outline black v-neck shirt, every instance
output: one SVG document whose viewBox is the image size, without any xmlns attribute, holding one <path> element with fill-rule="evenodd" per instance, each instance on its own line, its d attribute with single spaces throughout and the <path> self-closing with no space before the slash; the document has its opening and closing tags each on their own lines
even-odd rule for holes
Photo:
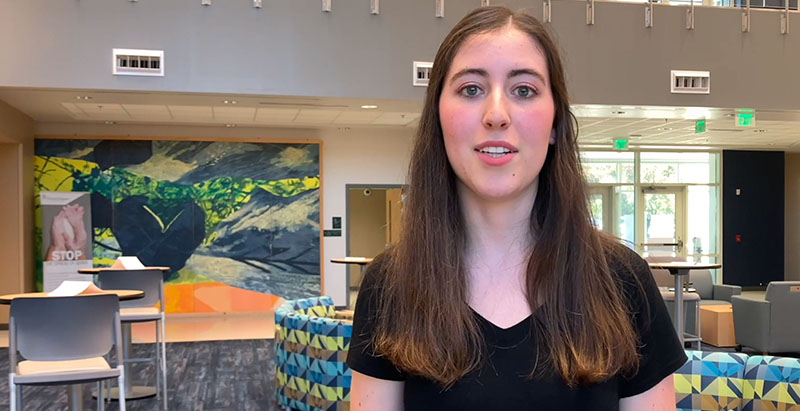
<svg viewBox="0 0 800 411">
<path fill-rule="evenodd" d="M 431 380 L 403 372 L 385 358 L 374 355 L 370 340 L 374 329 L 375 298 L 379 298 L 376 277 L 383 272 L 379 266 L 371 266 L 365 274 L 356 305 L 353 332 L 347 362 L 352 370 L 379 379 L 404 381 L 404 402 L 405 410 L 607 410 L 618 410 L 620 398 L 628 397 L 647 391 L 684 364 L 686 359 L 657 286 L 646 263 L 635 253 L 629 252 L 630 264 L 612 263 L 612 271 L 620 278 L 632 315 L 632 322 L 640 337 L 639 352 L 642 358 L 637 373 L 629 378 L 619 374 L 603 382 L 586 386 L 569 387 L 553 370 L 537 374 L 534 379 L 528 378 L 535 363 L 536 347 L 531 324 L 537 313 L 506 329 L 500 328 L 473 311 L 486 343 L 487 357 L 482 366 L 468 374 L 446 390 Z"/>
</svg>

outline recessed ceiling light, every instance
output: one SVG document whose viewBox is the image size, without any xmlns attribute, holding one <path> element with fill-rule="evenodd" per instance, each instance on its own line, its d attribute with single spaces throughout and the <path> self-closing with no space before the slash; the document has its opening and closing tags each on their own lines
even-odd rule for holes
<svg viewBox="0 0 800 411">
<path fill-rule="evenodd" d="M 379 107 L 376 105 L 362 105 L 361 108 L 364 109 L 375 109 Z"/>
<path fill-rule="evenodd" d="M 225 104 L 229 104 L 234 105 L 238 103 L 236 100 L 224 100 L 223 103 Z"/>
<path fill-rule="evenodd" d="M 105 121 L 104 124 L 109 125 L 113 125 L 117 123 L 114 121 Z"/>
<path fill-rule="evenodd" d="M 235 124 L 225 124 L 226 127 L 231 128 L 237 127 L 237 125 Z"/>
<path fill-rule="evenodd" d="M 76 96 L 76 99 L 81 100 L 89 100 L 93 97 L 87 96 Z"/>
<path fill-rule="evenodd" d="M 625 114 L 625 111 L 612 111 L 611 114 L 616 114 L 618 115 Z"/>
</svg>

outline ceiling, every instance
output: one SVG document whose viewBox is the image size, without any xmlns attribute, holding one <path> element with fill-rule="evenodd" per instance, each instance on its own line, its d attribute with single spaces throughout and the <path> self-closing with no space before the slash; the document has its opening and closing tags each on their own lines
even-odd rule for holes
<svg viewBox="0 0 800 411">
<path fill-rule="evenodd" d="M 0 88 L 0 99 L 23 112 L 39 123 L 65 123 L 104 124 L 111 127 L 129 124 L 223 126 L 232 127 L 295 127 L 324 129 L 331 128 L 414 128 L 420 116 L 421 103 L 417 101 L 281 96 L 225 95 L 216 94 Z M 731 108 L 665 107 L 640 106 L 574 105 L 573 110 L 579 123 L 579 142 L 587 148 L 611 148 L 615 139 L 627 139 L 631 147 L 716 149 L 726 148 L 800 151 L 800 111 L 756 110 L 754 127 L 740 127 L 736 125 L 736 110 Z M 706 119 L 706 132 L 697 134 L 694 125 L 698 119 Z M 368 109 L 361 106 L 377 106 Z"/>
</svg>

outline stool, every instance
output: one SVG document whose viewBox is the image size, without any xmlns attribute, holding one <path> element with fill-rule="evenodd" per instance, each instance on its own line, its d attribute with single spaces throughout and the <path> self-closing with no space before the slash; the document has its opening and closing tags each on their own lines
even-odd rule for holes
<svg viewBox="0 0 800 411">
<path fill-rule="evenodd" d="M 684 329 L 684 343 L 688 343 L 697 342 L 697 350 L 701 350 L 701 329 L 700 306 L 701 299 L 698 293 L 694 292 L 689 292 L 683 291 L 684 317 L 684 324 L 688 324 L 685 317 L 689 315 L 690 308 L 694 310 L 694 327 L 691 334 Z M 661 293 L 662 297 L 666 303 L 671 318 L 673 318 L 673 324 L 675 323 L 674 318 L 674 303 L 675 299 L 674 292 L 662 290 Z"/>
</svg>

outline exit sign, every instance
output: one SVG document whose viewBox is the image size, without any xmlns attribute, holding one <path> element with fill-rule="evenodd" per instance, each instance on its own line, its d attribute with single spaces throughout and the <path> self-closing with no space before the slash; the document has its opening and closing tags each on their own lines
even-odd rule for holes
<svg viewBox="0 0 800 411">
<path fill-rule="evenodd" d="M 626 139 L 618 139 L 614 141 L 615 145 L 614 146 L 615 150 L 627 150 L 628 148 L 628 140 Z"/>
<path fill-rule="evenodd" d="M 706 120 L 697 120 L 695 126 L 695 133 L 699 134 L 700 133 L 705 133 L 706 131 Z"/>
<path fill-rule="evenodd" d="M 755 114 L 753 110 L 740 110 L 736 115 L 736 126 L 741 127 L 755 127 Z"/>
</svg>

